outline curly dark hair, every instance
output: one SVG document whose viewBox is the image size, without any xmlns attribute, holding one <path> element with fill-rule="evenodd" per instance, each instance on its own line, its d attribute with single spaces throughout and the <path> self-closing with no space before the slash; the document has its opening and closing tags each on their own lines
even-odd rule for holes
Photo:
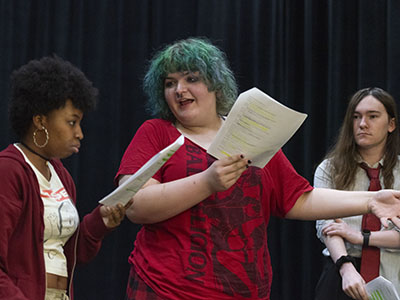
<svg viewBox="0 0 400 300">
<path fill-rule="evenodd" d="M 98 91 L 86 77 L 83 72 L 69 62 L 57 56 L 49 56 L 36 60 L 32 60 L 18 69 L 12 72 L 11 77 L 11 87 L 9 107 L 9 118 L 11 127 L 19 138 L 25 137 L 32 123 L 32 117 L 38 115 L 45 115 L 54 110 L 64 107 L 67 100 L 71 100 L 74 106 L 84 112 L 94 109 L 97 103 Z"/>
</svg>

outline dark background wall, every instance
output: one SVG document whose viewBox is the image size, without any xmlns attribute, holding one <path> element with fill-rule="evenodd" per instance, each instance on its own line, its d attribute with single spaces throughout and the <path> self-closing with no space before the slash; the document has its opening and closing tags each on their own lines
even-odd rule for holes
<svg viewBox="0 0 400 300">
<path fill-rule="evenodd" d="M 358 89 L 369 86 L 378 86 L 387 90 L 398 100 L 400 95 L 400 2 L 396 0 L 156 0 L 77 0 L 73 1 L 31 0 L 0 0 L 0 148 L 5 148 L 8 143 L 16 141 L 9 129 L 7 117 L 8 85 L 11 71 L 32 59 L 55 53 L 80 67 L 100 91 L 100 101 L 97 110 L 85 116 L 83 126 L 85 137 L 80 154 L 63 161 L 75 179 L 78 192 L 78 208 L 82 216 L 93 209 L 99 200 L 114 188 L 113 179 L 124 151 L 138 127 L 148 117 L 143 108 L 145 100 L 141 86 L 146 62 L 159 47 L 174 40 L 194 36 L 207 37 L 226 52 L 239 84 L 240 92 L 256 86 L 279 101 L 309 116 L 298 132 L 284 147 L 284 151 L 300 174 L 312 182 L 314 168 L 333 142 L 343 117 L 348 97 Z M 321 270 L 321 244 L 315 237 L 314 222 L 292 221 L 273 219 L 269 227 L 269 243 L 274 271 L 272 300 L 312 299 L 315 285 Z M 92 263 L 77 269 L 75 279 L 76 300 L 92 299 L 123 300 L 129 267 L 127 261 L 139 226 L 125 220 L 119 228 L 105 239 L 102 250 Z"/>
</svg>

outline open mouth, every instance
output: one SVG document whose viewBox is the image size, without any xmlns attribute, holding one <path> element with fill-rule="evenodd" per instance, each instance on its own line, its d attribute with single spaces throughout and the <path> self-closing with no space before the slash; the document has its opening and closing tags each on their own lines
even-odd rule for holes
<svg viewBox="0 0 400 300">
<path fill-rule="evenodd" d="M 195 101 L 192 99 L 185 99 L 180 101 L 179 100 L 179 104 L 180 106 L 184 106 L 189 104 Z"/>
</svg>

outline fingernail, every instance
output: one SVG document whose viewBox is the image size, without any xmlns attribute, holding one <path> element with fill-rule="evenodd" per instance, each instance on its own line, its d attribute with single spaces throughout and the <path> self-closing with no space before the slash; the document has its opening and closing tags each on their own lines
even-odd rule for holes
<svg viewBox="0 0 400 300">
<path fill-rule="evenodd" d="M 249 167 L 246 163 L 246 168 L 250 168 Z"/>
<path fill-rule="evenodd" d="M 243 160 L 244 157 L 245 156 L 241 154 L 240 156 Z"/>
<path fill-rule="evenodd" d="M 248 160 L 248 164 L 251 164 L 253 162 L 250 160 Z"/>
</svg>

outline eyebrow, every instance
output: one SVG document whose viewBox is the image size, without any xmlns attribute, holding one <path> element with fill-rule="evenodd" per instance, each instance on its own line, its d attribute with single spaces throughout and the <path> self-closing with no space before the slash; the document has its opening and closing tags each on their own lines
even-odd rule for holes
<svg viewBox="0 0 400 300">
<path fill-rule="evenodd" d="M 71 112 L 70 117 L 74 117 L 79 118 L 77 119 L 83 118 L 83 113 L 80 115 L 76 113 L 72 113 Z"/>
<path fill-rule="evenodd" d="M 377 110 L 369 110 L 365 113 L 383 113 L 381 111 Z M 354 114 L 361 114 L 361 112 L 360 112 L 356 110 L 355 109 Z"/>
</svg>

